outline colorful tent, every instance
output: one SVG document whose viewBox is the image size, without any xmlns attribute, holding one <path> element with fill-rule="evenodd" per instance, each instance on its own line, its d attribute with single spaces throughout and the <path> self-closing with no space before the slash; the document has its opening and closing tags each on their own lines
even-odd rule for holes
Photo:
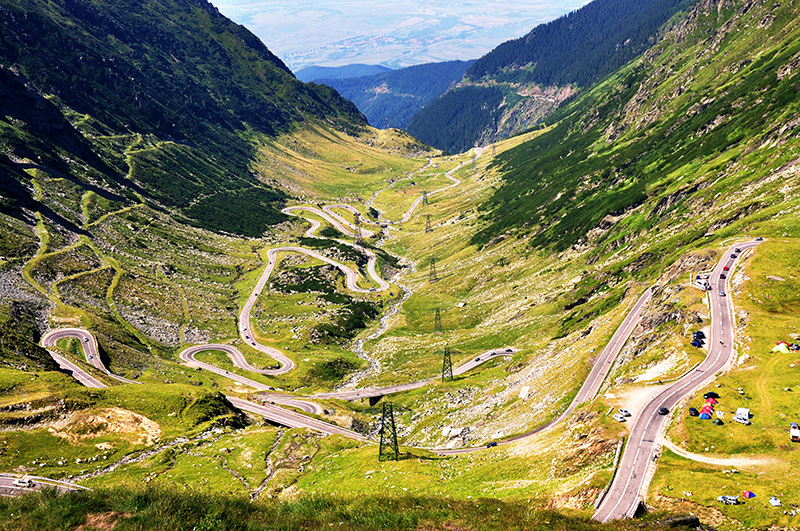
<svg viewBox="0 0 800 531">
<path fill-rule="evenodd" d="M 772 349 L 772 352 L 776 352 L 789 353 L 789 349 L 786 343 L 785 342 L 781 342 Z"/>
<path fill-rule="evenodd" d="M 751 491 L 747 490 L 743 492 L 743 497 L 748 499 L 756 497 L 756 495 Z"/>
<path fill-rule="evenodd" d="M 715 398 L 711 397 L 706 400 L 706 404 L 717 404 L 717 400 Z"/>
<path fill-rule="evenodd" d="M 704 412 L 699 415 L 699 419 L 706 420 L 712 419 L 711 418 L 711 416 L 709 414 Z"/>
<path fill-rule="evenodd" d="M 701 408 L 701 413 L 709 413 L 713 412 L 713 406 L 709 404 L 707 404 Z"/>
</svg>

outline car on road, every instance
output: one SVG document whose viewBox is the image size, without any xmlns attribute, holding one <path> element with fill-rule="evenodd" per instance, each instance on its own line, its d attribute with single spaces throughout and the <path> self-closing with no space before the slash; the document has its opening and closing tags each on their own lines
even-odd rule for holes
<svg viewBox="0 0 800 531">
<path fill-rule="evenodd" d="M 621 414 L 615 414 L 611 417 L 615 420 L 619 422 L 625 422 L 625 417 Z"/>
<path fill-rule="evenodd" d="M 735 253 L 741 253 L 741 249 L 739 248 L 735 248 Z"/>
<path fill-rule="evenodd" d="M 657 410 L 658 415 L 666 415 L 669 413 L 669 409 L 666 407 L 662 406 Z"/>
<path fill-rule="evenodd" d="M 738 497 L 727 495 L 721 495 L 716 499 L 720 502 L 727 505 L 736 505 L 740 502 L 738 502 Z"/>
<path fill-rule="evenodd" d="M 481 358 L 480 357 L 476 357 L 474 361 L 477 362 L 481 360 Z"/>
<path fill-rule="evenodd" d="M 724 297 L 726 296 L 726 293 L 722 290 L 719 291 L 719 296 Z"/>
<path fill-rule="evenodd" d="M 30 479 L 26 477 L 21 477 L 23 478 L 18 478 L 13 481 L 13 485 L 15 486 L 27 488 L 31 488 L 34 484 Z"/>
<path fill-rule="evenodd" d="M 513 350 L 509 348 L 510 349 L 506 349 L 505 352 L 508 353 L 512 353 L 513 351 Z"/>
<path fill-rule="evenodd" d="M 756 237 L 755 240 L 756 241 L 763 241 L 764 239 L 765 238 L 758 236 L 760 237 Z"/>
<path fill-rule="evenodd" d="M 89 338 L 88 337 L 84 337 L 84 342 L 89 342 Z"/>
<path fill-rule="evenodd" d="M 90 354 L 88 357 L 89 359 L 93 359 L 93 355 Z"/>
<path fill-rule="evenodd" d="M 497 446 L 497 442 L 493 441 L 489 443 L 488 443 L 486 447 L 486 448 L 490 448 L 495 447 Z"/>
<path fill-rule="evenodd" d="M 725 279 L 727 278 L 725 273 L 721 273 L 719 278 L 721 279 Z"/>
<path fill-rule="evenodd" d="M 738 255 L 736 254 L 732 254 L 731 253 L 730 258 L 734 259 L 738 257 Z"/>
<path fill-rule="evenodd" d="M 727 265 L 723 267 L 723 271 L 728 271 L 729 269 L 729 265 L 728 267 Z"/>
</svg>

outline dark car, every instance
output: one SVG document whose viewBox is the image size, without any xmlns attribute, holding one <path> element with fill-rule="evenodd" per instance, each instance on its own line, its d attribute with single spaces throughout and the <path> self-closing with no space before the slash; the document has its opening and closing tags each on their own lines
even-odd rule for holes
<svg viewBox="0 0 800 531">
<path fill-rule="evenodd" d="M 721 398 L 719 394 L 715 392 L 711 391 L 710 392 L 704 393 L 703 398 L 707 400 L 710 398 L 718 399 Z"/>
<path fill-rule="evenodd" d="M 486 447 L 489 448 L 495 447 L 497 446 L 497 442 L 493 442 L 495 441 L 488 443 Z"/>
<path fill-rule="evenodd" d="M 736 254 L 732 254 L 729 256 L 733 259 L 737 258 L 739 256 Z"/>
<path fill-rule="evenodd" d="M 735 251 L 735 253 L 740 253 L 741 251 L 741 249 L 740 248 L 736 248 Z"/>
<path fill-rule="evenodd" d="M 725 292 L 722 290 L 719 291 L 719 296 L 724 297 L 726 296 Z"/>
<path fill-rule="evenodd" d="M 758 236 L 760 237 L 756 237 L 755 240 L 756 241 L 763 241 L 764 239 L 765 238 Z"/>
<path fill-rule="evenodd" d="M 727 278 L 726 275 L 727 274 L 722 273 L 719 278 L 721 279 L 725 279 Z"/>
<path fill-rule="evenodd" d="M 692 343 L 691 341 L 691 346 L 698 348 L 702 345 L 697 341 L 693 341 Z"/>
<path fill-rule="evenodd" d="M 702 331 L 695 331 L 694 333 L 693 331 L 693 336 L 696 337 L 701 338 L 705 338 L 705 333 Z"/>
<path fill-rule="evenodd" d="M 658 409 L 658 414 L 661 415 L 666 415 L 669 413 L 669 409 L 663 406 Z"/>
</svg>

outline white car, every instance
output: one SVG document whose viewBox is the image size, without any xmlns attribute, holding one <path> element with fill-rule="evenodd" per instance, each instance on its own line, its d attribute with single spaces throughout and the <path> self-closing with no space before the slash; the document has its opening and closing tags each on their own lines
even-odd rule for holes
<svg viewBox="0 0 800 531">
<path fill-rule="evenodd" d="M 615 420 L 619 422 L 625 422 L 625 417 L 621 414 L 615 414 L 611 417 Z"/>
<path fill-rule="evenodd" d="M 619 414 L 620 414 L 625 417 L 629 417 L 632 416 L 630 412 L 626 409 L 622 408 L 619 409 Z"/>
<path fill-rule="evenodd" d="M 22 478 L 18 478 L 14 480 L 13 485 L 16 486 L 20 487 L 29 488 L 33 486 L 33 482 L 28 478 L 24 477 Z"/>
</svg>

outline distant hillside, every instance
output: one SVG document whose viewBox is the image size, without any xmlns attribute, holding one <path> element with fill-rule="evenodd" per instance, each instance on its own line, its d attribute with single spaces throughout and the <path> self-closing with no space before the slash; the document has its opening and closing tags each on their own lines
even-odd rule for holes
<svg viewBox="0 0 800 531">
<path fill-rule="evenodd" d="M 549 23 L 536 27 L 527 36 L 504 43 L 474 63 L 467 72 L 464 83 L 421 111 L 409 124 L 408 131 L 422 141 L 452 152 L 464 151 L 476 143 L 483 143 L 505 137 L 536 124 L 577 91 L 593 84 L 640 54 L 654 43 L 660 27 L 681 9 L 694 4 L 696 0 L 655 0 L 648 2 L 633 0 L 595 0 L 582 8 Z M 503 92 L 501 107 L 485 109 L 480 118 L 471 115 L 482 90 L 488 103 L 495 99 L 498 89 Z M 441 131 L 451 119 L 469 126 L 465 128 L 450 128 L 446 133 Z M 464 91 L 464 84 L 473 86 L 469 91 Z"/>
<path fill-rule="evenodd" d="M 443 94 L 464 76 L 473 61 L 450 61 L 415 66 L 369 76 L 346 79 L 320 79 L 316 81 L 333 87 L 344 97 L 352 101 L 367 118 L 370 124 L 379 128 L 405 128 L 413 116 L 428 104 Z"/>
<path fill-rule="evenodd" d="M 199 226 L 253 236 L 260 235 L 268 225 L 286 218 L 276 210 L 284 195 L 259 181 L 249 169 L 254 147 L 248 136 L 274 136 L 310 121 L 323 121 L 334 128 L 356 130 L 367 125 L 358 110 L 327 87 L 302 84 L 251 32 L 220 15 L 216 8 L 205 0 L 184 1 L 80 0 L 55 3 L 42 0 L 20 0 L 0 6 L 0 141 L 3 147 L 0 161 L 6 207 L 31 208 L 38 201 L 29 183 L 32 167 L 91 185 L 96 192 L 123 205 L 136 194 L 168 208 Z"/>
<path fill-rule="evenodd" d="M 295 76 L 300 80 L 304 82 L 317 82 L 322 79 L 332 80 L 333 79 L 343 79 L 370 76 L 392 71 L 393 69 L 380 65 L 353 64 L 337 67 L 329 67 L 311 66 L 303 68 L 295 72 Z"/>
</svg>

